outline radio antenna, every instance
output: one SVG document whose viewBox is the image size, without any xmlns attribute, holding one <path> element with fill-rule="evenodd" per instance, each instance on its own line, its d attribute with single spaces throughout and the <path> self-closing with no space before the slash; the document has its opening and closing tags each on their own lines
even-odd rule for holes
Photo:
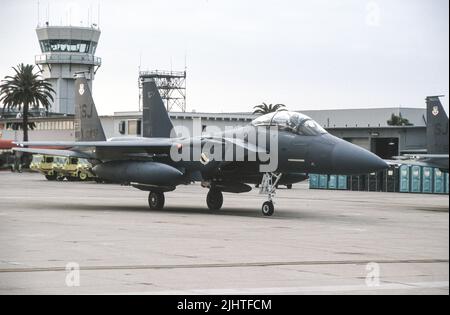
<svg viewBox="0 0 450 315">
<path fill-rule="evenodd" d="M 37 26 L 39 26 L 40 22 L 40 1 L 38 0 L 37 3 Z"/>
</svg>

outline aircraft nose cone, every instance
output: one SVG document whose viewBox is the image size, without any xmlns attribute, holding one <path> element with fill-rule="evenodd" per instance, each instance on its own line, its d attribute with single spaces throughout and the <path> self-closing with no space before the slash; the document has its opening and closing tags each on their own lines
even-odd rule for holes
<svg viewBox="0 0 450 315">
<path fill-rule="evenodd" d="M 366 174 L 381 170 L 388 168 L 388 164 L 382 159 L 371 152 L 360 147 L 345 141 L 343 141 L 336 144 L 332 154 L 332 159 L 334 168 L 340 171 L 342 175 L 353 175 Z"/>
</svg>

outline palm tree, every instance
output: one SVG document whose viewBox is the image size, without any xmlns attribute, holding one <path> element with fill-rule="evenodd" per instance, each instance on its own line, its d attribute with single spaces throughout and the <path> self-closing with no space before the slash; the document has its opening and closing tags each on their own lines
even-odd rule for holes
<svg viewBox="0 0 450 315">
<path fill-rule="evenodd" d="M 28 130 L 30 126 L 29 121 L 29 113 L 30 109 L 37 109 L 42 107 L 48 110 L 54 99 L 52 94 L 55 93 L 48 81 L 41 79 L 40 71 L 36 72 L 34 70 L 34 65 L 24 65 L 23 63 L 13 68 L 15 75 L 13 76 L 6 76 L 0 85 L 0 102 L 4 103 L 3 112 L 7 109 L 9 110 L 16 109 L 22 112 L 22 118 L 23 140 L 24 142 L 28 141 Z"/>
<path fill-rule="evenodd" d="M 261 105 L 254 106 L 254 110 L 253 114 L 257 114 L 262 115 L 275 112 L 279 110 L 286 110 L 284 104 L 274 104 L 276 105 L 271 104 L 267 105 L 267 104 L 263 102 Z"/>
<path fill-rule="evenodd" d="M 391 119 L 387 121 L 387 124 L 390 126 L 412 126 L 413 124 L 409 122 L 409 120 L 405 118 L 402 117 L 401 113 L 398 115 L 396 115 L 393 113 L 392 112 Z"/>
</svg>

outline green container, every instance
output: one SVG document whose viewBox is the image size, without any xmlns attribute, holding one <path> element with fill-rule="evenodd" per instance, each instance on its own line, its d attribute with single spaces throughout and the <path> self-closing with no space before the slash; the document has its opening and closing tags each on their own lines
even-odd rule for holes
<svg viewBox="0 0 450 315">
<path fill-rule="evenodd" d="M 341 175 L 339 175 L 338 178 L 338 189 L 341 190 L 347 190 L 348 188 L 348 183 L 347 176 Z"/>
<path fill-rule="evenodd" d="M 310 174 L 309 177 L 309 185 L 310 189 L 318 189 L 319 187 L 319 175 L 315 174 Z"/>
<path fill-rule="evenodd" d="M 446 176 L 445 184 L 446 182 L 445 187 L 446 187 L 445 190 L 446 194 L 449 194 L 449 173 L 446 173 L 446 174 L 445 178 Z"/>
<path fill-rule="evenodd" d="M 422 170 L 422 192 L 425 193 L 433 193 L 433 181 L 434 169 L 431 167 L 423 167 Z"/>
<path fill-rule="evenodd" d="M 327 189 L 328 183 L 328 175 L 319 175 L 319 189 Z"/>
<path fill-rule="evenodd" d="M 422 178 L 422 167 L 420 166 L 411 166 L 411 192 L 414 193 L 421 193 L 422 191 L 422 184 L 421 186 Z"/>
<path fill-rule="evenodd" d="M 400 192 L 406 193 L 410 192 L 410 166 L 408 165 L 401 165 L 399 174 L 400 178 Z"/>
<path fill-rule="evenodd" d="M 436 168 L 434 168 L 434 193 L 439 194 L 443 194 L 447 191 L 445 191 L 446 187 L 445 182 L 445 173 L 443 173 L 440 169 Z"/>
<path fill-rule="evenodd" d="M 338 176 L 336 175 L 329 175 L 328 180 L 328 189 L 334 190 L 338 188 Z"/>
</svg>

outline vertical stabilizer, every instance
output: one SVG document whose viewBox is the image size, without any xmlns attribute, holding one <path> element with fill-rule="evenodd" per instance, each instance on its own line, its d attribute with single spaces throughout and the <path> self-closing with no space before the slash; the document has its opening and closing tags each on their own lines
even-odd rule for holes
<svg viewBox="0 0 450 315">
<path fill-rule="evenodd" d="M 143 121 L 142 125 L 143 127 L 143 137 L 155 137 L 168 138 L 170 137 L 173 126 L 155 82 L 153 80 L 143 81 Z"/>
<path fill-rule="evenodd" d="M 447 115 L 443 107 L 439 98 L 441 96 L 430 96 L 426 98 L 427 108 L 427 154 L 449 154 L 449 139 L 448 135 L 449 127 L 449 120 Z"/>
<path fill-rule="evenodd" d="M 95 106 L 89 86 L 84 73 L 76 73 L 75 90 L 75 119 L 74 123 L 75 131 L 75 141 L 107 141 Z"/>
</svg>

